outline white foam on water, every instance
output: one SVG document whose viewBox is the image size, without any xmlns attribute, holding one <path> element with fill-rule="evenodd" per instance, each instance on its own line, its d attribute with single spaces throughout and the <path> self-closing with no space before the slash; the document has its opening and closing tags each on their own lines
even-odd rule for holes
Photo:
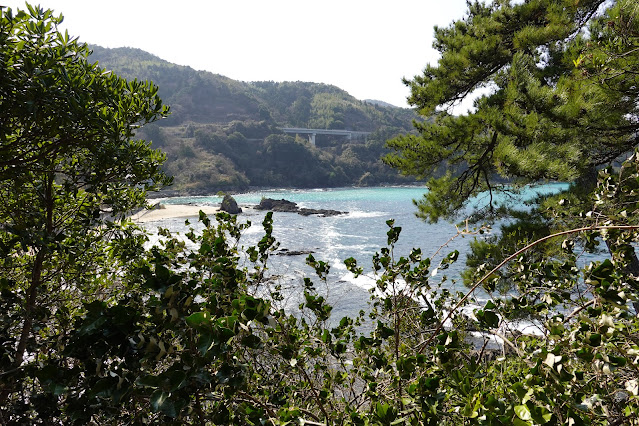
<svg viewBox="0 0 639 426">
<path fill-rule="evenodd" d="M 353 273 L 349 272 L 344 274 L 339 277 L 339 281 L 347 282 L 366 290 L 376 289 L 378 277 L 372 273 L 368 273 L 362 274 L 356 277 Z M 395 281 L 395 288 L 397 292 L 401 292 L 405 289 L 407 285 L 405 281 L 400 278 Z M 385 296 L 376 290 L 375 294 L 380 297 Z M 346 269 L 344 265 L 344 269 Z M 416 302 L 420 303 L 419 301 Z"/>
<path fill-rule="evenodd" d="M 376 284 L 376 278 L 370 275 L 362 274 L 356 277 L 353 273 L 349 272 L 344 274 L 339 277 L 339 281 L 347 282 L 363 289 L 368 290 L 375 288 Z"/>
<path fill-rule="evenodd" d="M 514 325 L 514 329 L 519 331 L 523 334 L 527 335 L 542 336 L 544 335 L 544 327 L 540 323 L 533 321 L 519 321 L 521 322 L 512 323 L 510 326 L 511 330 Z"/>
<path fill-rule="evenodd" d="M 161 198 L 147 199 L 147 202 L 151 205 L 161 204 L 166 203 L 166 202 L 171 200 L 171 197 L 163 197 Z"/>
<path fill-rule="evenodd" d="M 349 253 L 359 254 L 363 253 L 373 255 L 378 248 L 371 245 L 363 244 L 347 244 L 349 245 L 341 244 L 335 244 L 330 247 L 334 250 L 345 251 Z M 345 259 L 340 259 L 341 262 Z"/>
<path fill-rule="evenodd" d="M 497 334 L 506 336 L 511 334 L 512 332 L 517 331 L 525 335 L 544 336 L 544 328 L 539 322 L 530 320 L 521 320 L 509 322 L 502 321 L 498 329 L 495 330 Z M 491 345 L 496 344 L 503 346 L 503 339 L 489 332 L 474 331 L 469 333 L 475 341 L 479 339 L 489 339 L 488 347 L 491 348 Z M 457 311 L 464 317 L 473 322 L 478 322 L 475 312 L 483 307 L 475 304 L 468 304 Z M 453 326 L 452 320 L 449 319 L 444 322 L 444 329 L 450 330 Z M 449 310 L 443 311 L 444 317 L 448 316 Z"/>
<path fill-rule="evenodd" d="M 331 274 L 335 272 L 336 271 L 341 271 L 346 270 L 346 269 L 342 262 L 337 258 L 331 258 L 327 263 L 329 264 L 330 268 L 330 272 Z"/>
<path fill-rule="evenodd" d="M 355 218 L 369 218 L 380 217 L 389 216 L 389 213 L 385 212 L 377 211 L 360 211 L 356 210 L 354 211 L 350 211 L 345 217 L 350 219 Z"/>
<path fill-rule="evenodd" d="M 245 236 L 258 234 L 260 233 L 264 233 L 264 228 L 259 224 L 252 224 L 250 227 L 242 231 L 242 235 Z"/>
<path fill-rule="evenodd" d="M 504 344 L 504 340 L 498 336 L 491 334 L 483 332 L 477 331 L 472 331 L 466 334 L 466 340 L 473 345 L 476 350 L 483 348 L 490 350 L 498 350 L 503 349 Z"/>
</svg>

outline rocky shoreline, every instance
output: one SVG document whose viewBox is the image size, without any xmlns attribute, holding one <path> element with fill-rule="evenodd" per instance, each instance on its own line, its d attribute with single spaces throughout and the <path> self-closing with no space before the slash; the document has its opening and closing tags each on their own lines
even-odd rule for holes
<svg viewBox="0 0 639 426">
<path fill-rule="evenodd" d="M 206 214 L 214 214 L 220 211 L 225 211 L 231 214 L 237 214 L 242 213 L 242 210 L 232 196 L 226 195 L 219 207 L 194 204 L 170 204 L 156 203 L 149 209 L 144 209 L 136 211 L 130 216 L 133 221 L 140 223 L 163 220 L 172 218 L 185 217 L 197 217 L 201 209 Z M 248 207 L 257 210 L 278 212 L 295 213 L 304 216 L 308 216 L 315 215 L 319 217 L 328 217 L 348 214 L 348 212 L 339 211 L 330 209 L 318 209 L 300 208 L 296 203 L 283 199 L 277 200 L 264 197 L 258 205 Z M 282 253 L 282 255 L 292 255 L 307 254 L 311 252 L 306 252 L 302 253 Z"/>
</svg>

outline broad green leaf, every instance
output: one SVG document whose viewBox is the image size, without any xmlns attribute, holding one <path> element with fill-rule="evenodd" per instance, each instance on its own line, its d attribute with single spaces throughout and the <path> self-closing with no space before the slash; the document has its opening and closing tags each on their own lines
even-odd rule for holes
<svg viewBox="0 0 639 426">
<path fill-rule="evenodd" d="M 596 347 L 600 346 L 601 344 L 602 337 L 601 334 L 597 333 L 591 333 L 588 339 L 588 342 L 591 346 Z"/>
<path fill-rule="evenodd" d="M 486 327 L 491 328 L 497 328 L 499 325 L 500 319 L 498 315 L 494 311 L 490 310 L 478 310 L 475 314 L 480 323 Z"/>
<path fill-rule="evenodd" d="M 197 347 L 199 351 L 202 356 L 206 355 L 206 354 L 213 344 L 214 338 L 213 331 L 205 329 L 200 331 L 200 337 L 198 338 Z"/>
<path fill-rule="evenodd" d="M 257 336 L 252 334 L 242 338 L 241 343 L 245 346 L 249 348 L 256 349 L 260 347 L 262 342 L 260 338 Z"/>
<path fill-rule="evenodd" d="M 549 422 L 552 418 L 552 414 L 546 407 L 542 407 L 536 406 L 532 412 L 532 417 L 533 421 L 537 424 L 544 424 Z"/>
<path fill-rule="evenodd" d="M 198 312 L 193 314 L 186 318 L 186 321 L 188 325 L 195 328 L 203 324 L 210 324 L 212 319 L 208 312 Z"/>
<path fill-rule="evenodd" d="M 514 407 L 515 414 L 516 414 L 518 418 L 524 421 L 528 421 L 532 419 L 531 413 L 529 409 L 526 405 L 518 405 Z"/>
<path fill-rule="evenodd" d="M 146 387 L 156 388 L 160 386 L 161 379 L 159 377 L 152 375 L 145 375 L 147 376 L 143 376 L 139 377 L 136 381 L 136 385 Z"/>
<path fill-rule="evenodd" d="M 109 379 L 105 378 L 100 380 L 93 385 L 89 393 L 89 398 L 94 398 L 97 396 L 104 397 L 108 397 L 111 393 L 115 387 L 113 381 Z"/>
<path fill-rule="evenodd" d="M 183 384 L 187 378 L 186 372 L 178 370 L 170 371 L 163 374 L 163 379 L 166 380 L 166 388 L 169 392 L 173 392 L 180 388 Z"/>
<path fill-rule="evenodd" d="M 150 401 L 151 406 L 154 411 L 157 412 L 161 411 L 162 406 L 166 403 L 167 399 L 170 397 L 170 393 L 159 390 L 157 390 L 151 394 Z"/>
</svg>

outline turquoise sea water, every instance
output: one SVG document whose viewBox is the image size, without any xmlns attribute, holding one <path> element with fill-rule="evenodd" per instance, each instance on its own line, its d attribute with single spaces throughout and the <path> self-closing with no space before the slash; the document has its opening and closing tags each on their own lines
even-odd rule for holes
<svg viewBox="0 0 639 426">
<path fill-rule="evenodd" d="M 353 314 L 366 307 L 369 296 L 368 289 L 373 288 L 376 278 L 371 274 L 372 255 L 386 245 L 388 227 L 385 222 L 392 218 L 402 229 L 400 239 L 395 248 L 396 257 L 408 255 L 412 248 L 420 248 L 424 257 L 432 257 L 435 265 L 452 250 L 459 250 L 461 254 L 459 261 L 445 272 L 448 277 L 447 286 L 453 290 L 464 290 L 457 276 L 464 265 L 468 244 L 473 236 L 457 237 L 450 241 L 457 233 L 455 225 L 444 221 L 434 224 L 428 224 L 415 216 L 416 208 L 412 200 L 422 198 L 425 189 L 421 187 L 376 187 L 372 188 L 349 188 L 306 190 L 267 190 L 235 195 L 235 199 L 245 211 L 239 217 L 241 221 L 250 221 L 253 225 L 246 230 L 241 242 L 245 247 L 256 243 L 263 234 L 261 223 L 265 213 L 252 208 L 264 197 L 279 199 L 283 198 L 298 203 L 299 207 L 330 209 L 349 212 L 349 214 L 331 217 L 303 216 L 293 213 L 274 213 L 274 236 L 280 243 L 280 247 L 292 251 L 311 251 L 317 260 L 327 261 L 331 267 L 328 283 L 323 290 L 334 307 L 334 316 L 338 318 L 347 314 Z M 301 279 L 305 276 L 313 276 L 310 268 L 305 265 L 305 256 L 283 256 L 277 254 L 271 257 L 270 273 L 277 277 L 278 282 L 290 290 L 290 304 L 297 306 Z M 220 205 L 221 196 L 204 197 L 180 197 L 154 200 L 168 204 Z M 515 202 L 531 198 L 536 193 L 556 192 L 567 187 L 564 183 L 525 189 Z M 186 228 L 183 218 L 147 223 L 149 230 L 161 225 L 175 232 L 184 232 Z M 342 261 L 349 257 L 355 257 L 368 274 L 355 279 L 346 269 Z M 193 225 L 197 219 L 190 219 Z M 434 279 L 441 278 L 441 272 Z"/>
</svg>

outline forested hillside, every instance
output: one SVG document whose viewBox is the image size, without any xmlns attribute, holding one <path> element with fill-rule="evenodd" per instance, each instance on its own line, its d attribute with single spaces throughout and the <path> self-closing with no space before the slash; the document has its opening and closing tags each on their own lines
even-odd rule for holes
<svg viewBox="0 0 639 426">
<path fill-rule="evenodd" d="M 359 101 L 335 86 L 302 82 L 241 82 L 219 75 L 169 63 L 142 50 L 129 48 L 110 49 L 93 46 L 92 60 L 128 79 L 150 80 L 159 86 L 159 94 L 172 111 L 169 118 L 145 127 L 140 136 L 152 141 L 154 147 L 161 147 L 168 155 L 164 170 L 175 177 L 174 190 L 186 193 L 209 193 L 221 190 L 244 190 L 252 186 L 275 186 L 318 187 L 408 182 L 405 178 L 381 162 L 380 157 L 386 153 L 385 143 L 391 136 L 412 131 L 412 123 L 417 117 L 413 110 L 393 107 L 374 101 Z M 371 133 L 367 138 L 348 140 L 343 137 L 317 135 L 315 148 L 302 136 L 288 135 L 281 132 L 281 127 L 299 127 L 325 129 L 344 129 Z M 291 169 L 290 164 L 299 165 Z"/>
</svg>

